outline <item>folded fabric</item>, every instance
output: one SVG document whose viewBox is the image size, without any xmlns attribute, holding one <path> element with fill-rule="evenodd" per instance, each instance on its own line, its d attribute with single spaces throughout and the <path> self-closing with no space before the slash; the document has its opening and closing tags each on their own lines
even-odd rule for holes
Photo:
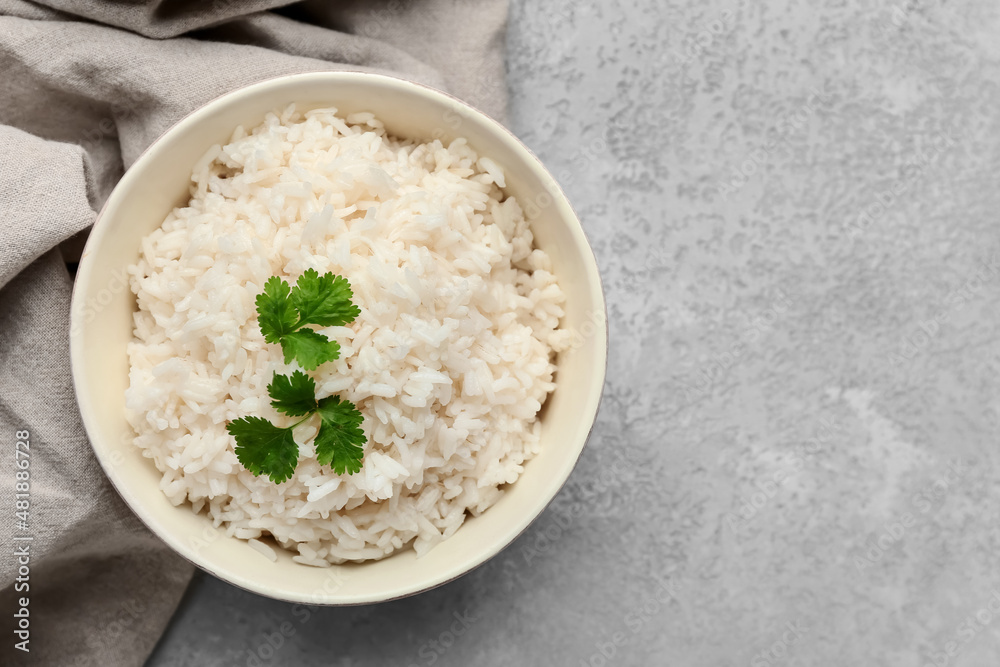
<svg viewBox="0 0 1000 667">
<path fill-rule="evenodd" d="M 108 483 L 87 442 L 73 392 L 68 351 L 69 307 L 72 278 L 66 264 L 74 262 L 90 225 L 122 173 L 152 141 L 188 113 L 217 96 L 253 82 L 297 72 L 343 69 L 390 72 L 450 91 L 503 121 L 506 104 L 503 53 L 507 0 L 361 0 L 291 3 L 281 0 L 113 0 L 46 0 L 39 2 L 0 0 L 0 251 L 0 442 L 6 451 L 0 477 L 0 540 L 6 545 L 0 563 L 0 608 L 9 620 L 22 596 L 29 596 L 29 653 L 16 648 L 20 638 L 8 633 L 0 644 L 0 664 L 138 666 L 154 647 L 192 574 L 192 567 L 170 551 L 137 520 Z M 15 444 L 19 437 L 30 443 L 30 502 L 26 515 L 16 516 Z"/>
</svg>

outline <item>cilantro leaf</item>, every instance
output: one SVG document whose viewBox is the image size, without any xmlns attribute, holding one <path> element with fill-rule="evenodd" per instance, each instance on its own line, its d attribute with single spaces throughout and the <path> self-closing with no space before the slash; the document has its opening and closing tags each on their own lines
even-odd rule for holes
<svg viewBox="0 0 1000 667">
<path fill-rule="evenodd" d="M 320 276 L 316 270 L 310 269 L 302 273 L 291 292 L 291 300 L 299 314 L 300 322 L 322 326 L 343 326 L 353 321 L 360 313 L 360 309 L 352 303 L 353 293 L 350 284 L 345 278 L 329 273 Z"/>
<path fill-rule="evenodd" d="M 293 303 L 289 298 L 290 290 L 289 284 L 274 275 L 265 283 L 264 291 L 256 297 L 256 305 L 259 316 L 258 320 L 261 331 L 267 343 L 272 344 L 277 344 L 281 338 L 298 328 L 298 323 Z"/>
<path fill-rule="evenodd" d="M 245 468 L 255 475 L 267 474 L 274 483 L 281 483 L 289 479 L 294 472 L 297 462 L 299 448 L 292 435 L 292 428 L 278 428 L 265 419 L 258 417 L 245 417 L 233 421 L 227 426 L 227 430 L 236 440 L 237 445 L 235 451 L 238 459 Z"/>
<path fill-rule="evenodd" d="M 365 434 L 360 427 L 363 421 L 363 417 L 354 404 L 346 400 L 341 401 L 338 395 L 320 400 L 318 412 L 321 418 L 321 426 L 314 442 L 318 462 L 322 465 L 330 465 L 336 474 L 354 474 L 361 470 L 364 453 L 363 446 L 366 441 Z"/>
<path fill-rule="evenodd" d="M 300 371 L 295 371 L 291 376 L 281 375 L 274 373 L 272 380 L 267 389 L 269 395 L 272 399 L 271 404 L 278 411 L 291 416 L 305 416 L 315 412 L 318 406 L 315 396 L 316 388 L 315 382 L 311 377 Z"/>
<path fill-rule="evenodd" d="M 280 340 L 286 365 L 294 359 L 304 368 L 308 370 L 315 370 L 319 365 L 339 358 L 340 350 L 340 344 L 330 340 L 325 336 L 311 329 L 301 329 L 301 330 L 282 336 Z"/>
</svg>

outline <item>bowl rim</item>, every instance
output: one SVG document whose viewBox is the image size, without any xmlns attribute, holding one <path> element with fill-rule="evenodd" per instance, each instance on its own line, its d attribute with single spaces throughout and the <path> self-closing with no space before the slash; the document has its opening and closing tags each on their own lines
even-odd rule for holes
<svg viewBox="0 0 1000 667">
<path fill-rule="evenodd" d="M 575 468 L 596 425 L 607 373 L 610 344 L 610 331 L 605 290 L 596 255 L 577 213 L 559 183 L 533 151 L 506 126 L 471 104 L 447 92 L 419 82 L 390 74 L 360 71 L 333 70 L 288 74 L 264 79 L 220 94 L 183 116 L 149 144 L 125 171 L 95 217 L 80 259 L 71 294 L 69 339 L 73 386 L 88 442 L 107 479 L 128 508 L 150 532 L 163 542 L 176 554 L 197 568 L 236 587 L 268 598 L 314 606 L 354 606 L 398 600 L 432 590 L 451 582 L 480 567 L 516 541 L 544 512 L 562 489 Z M 250 94 L 296 80 L 312 80 L 327 85 L 343 82 L 370 80 L 378 84 L 406 88 L 422 96 L 436 98 L 435 102 L 459 106 L 505 140 L 539 174 L 547 177 L 546 188 L 551 195 L 559 199 L 572 216 L 567 221 L 589 251 L 593 271 L 586 271 L 595 280 L 601 315 L 604 319 L 603 346 L 597 345 L 603 358 L 594 381 L 596 395 L 591 389 L 582 416 L 591 415 L 589 428 L 572 461 L 544 499 L 508 537 L 495 543 L 458 567 L 416 585 L 401 587 L 397 595 L 355 596 L 339 599 L 336 592 L 298 596 L 278 588 L 218 570 L 186 545 L 118 481 L 119 474 L 99 452 L 92 434 L 98 432 L 91 400 L 82 384 L 85 375 L 82 309 L 77 307 L 90 280 L 91 264 L 87 259 L 93 249 L 99 246 L 107 234 L 108 226 L 102 222 L 129 190 L 141 166 L 156 159 L 158 151 L 218 109 L 225 106 L 235 97 Z M 365 563 L 356 563 L 353 567 L 363 567 Z"/>
</svg>

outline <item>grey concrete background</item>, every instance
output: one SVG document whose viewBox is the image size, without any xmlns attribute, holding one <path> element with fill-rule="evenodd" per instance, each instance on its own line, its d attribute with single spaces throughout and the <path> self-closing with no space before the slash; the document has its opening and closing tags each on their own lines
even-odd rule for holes
<svg viewBox="0 0 1000 667">
<path fill-rule="evenodd" d="M 532 529 L 492 562 L 452 584 L 411 599 L 376 606 L 311 611 L 254 596 L 202 575 L 196 580 L 149 666 L 175 665 L 753 665 L 995 665 L 1000 663 L 1000 469 L 996 435 L 1000 420 L 1000 226 L 1000 4 L 990 1 L 809 2 L 796 0 L 690 2 L 656 0 L 513 2 L 508 56 L 514 128 L 562 179 L 593 242 L 606 282 L 612 333 L 611 364 L 599 424 L 569 484 Z"/>
</svg>

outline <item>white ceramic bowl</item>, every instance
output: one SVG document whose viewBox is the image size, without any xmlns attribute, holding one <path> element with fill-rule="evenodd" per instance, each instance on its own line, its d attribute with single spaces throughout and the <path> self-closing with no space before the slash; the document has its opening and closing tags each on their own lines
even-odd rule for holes
<svg viewBox="0 0 1000 667">
<path fill-rule="evenodd" d="M 536 157 L 505 128 L 478 111 L 439 91 L 394 78 L 369 74 L 339 72 L 295 75 L 262 82 L 223 96 L 189 115 L 154 142 L 121 179 L 97 220 L 80 261 L 72 302 L 71 349 L 75 387 L 86 430 L 98 459 L 122 498 L 148 527 L 180 555 L 215 576 L 255 593 L 287 601 L 334 605 L 369 603 L 398 598 L 438 586 L 474 569 L 511 543 L 545 508 L 567 479 L 583 448 L 596 415 L 605 375 L 607 348 L 605 304 L 596 261 L 579 222 L 565 196 Z M 318 568 L 297 564 L 284 552 L 273 563 L 241 541 L 213 528 L 209 519 L 186 506 L 173 507 L 158 487 L 161 475 L 131 442 L 131 430 L 124 415 L 129 366 L 126 351 L 136 304 L 124 274 L 125 267 L 137 261 L 141 238 L 159 226 L 172 208 L 186 203 L 192 167 L 211 145 L 226 142 L 237 125 L 258 125 L 266 113 L 294 103 L 301 109 L 334 106 L 344 113 L 371 111 L 397 136 L 447 141 L 462 136 L 482 155 L 490 157 L 505 169 L 508 194 L 515 196 L 529 215 L 537 245 L 550 254 L 558 280 L 567 295 L 567 314 L 563 326 L 578 333 L 574 347 L 557 358 L 557 387 L 543 409 L 541 453 L 527 464 L 523 474 L 498 503 L 478 518 L 468 518 L 460 530 L 419 560 L 411 549 L 377 562 Z"/>
</svg>

